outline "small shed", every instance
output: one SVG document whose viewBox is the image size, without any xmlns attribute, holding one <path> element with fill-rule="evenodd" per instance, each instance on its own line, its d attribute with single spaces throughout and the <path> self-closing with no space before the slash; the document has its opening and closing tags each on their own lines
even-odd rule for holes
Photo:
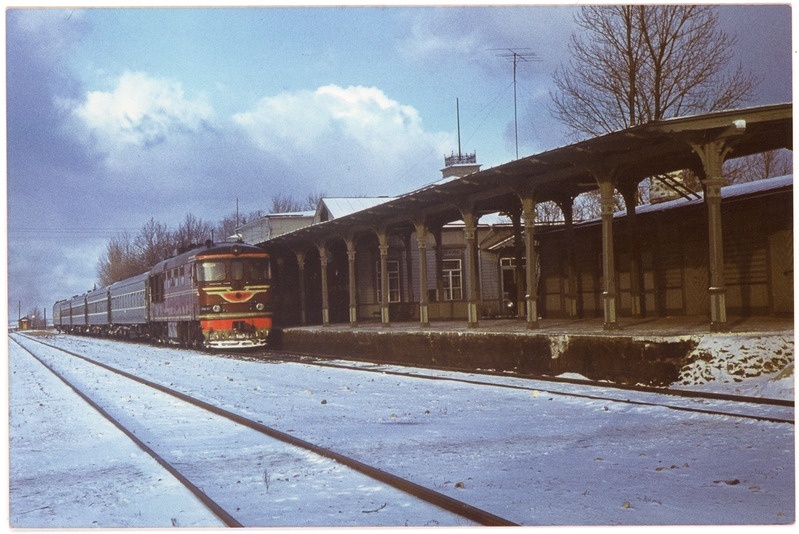
<svg viewBox="0 0 799 534">
<path fill-rule="evenodd" d="M 22 331 L 25 330 L 29 330 L 31 326 L 31 322 L 29 318 L 26 316 L 27 317 L 23 317 L 18 320 L 18 330 Z"/>
</svg>

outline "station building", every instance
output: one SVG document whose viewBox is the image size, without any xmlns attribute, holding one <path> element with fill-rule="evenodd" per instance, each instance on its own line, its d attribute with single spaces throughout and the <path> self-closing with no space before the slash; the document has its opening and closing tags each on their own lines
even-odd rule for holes
<svg viewBox="0 0 799 534">
<path fill-rule="evenodd" d="M 369 199 L 322 199 L 315 212 L 269 215 L 239 230 L 245 241 L 266 247 L 275 258 L 277 320 L 283 326 L 315 324 L 378 322 L 387 328 L 394 322 L 414 321 L 424 328 L 434 321 L 461 320 L 473 328 L 488 318 L 517 317 L 534 330 L 542 318 L 602 318 L 606 330 L 618 329 L 622 317 L 697 316 L 706 318 L 709 331 L 726 331 L 731 316 L 793 315 L 793 187 L 792 175 L 725 187 L 720 170 L 725 160 L 792 147 L 792 105 L 780 104 L 651 122 L 482 170 L 473 154 L 446 157 L 442 180 L 400 196 Z M 592 221 L 573 220 L 574 199 L 581 193 L 599 190 L 602 216 Z M 636 206 L 637 189 L 643 180 L 666 184 L 667 192 L 679 191 L 678 197 L 651 195 L 659 202 Z M 563 214 L 558 225 L 536 222 L 536 204 L 552 200 Z M 669 178 L 688 169 L 701 180 L 701 192 L 679 189 Z M 615 195 L 623 197 L 626 210 L 616 212 Z"/>
</svg>

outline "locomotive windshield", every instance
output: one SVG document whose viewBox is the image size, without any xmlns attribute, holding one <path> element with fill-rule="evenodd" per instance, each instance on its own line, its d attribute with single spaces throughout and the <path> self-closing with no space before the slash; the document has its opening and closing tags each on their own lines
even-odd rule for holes
<svg viewBox="0 0 799 534">
<path fill-rule="evenodd" d="M 225 280 L 226 274 L 225 261 L 206 261 L 199 264 L 197 270 L 197 279 L 202 282 L 209 281 L 221 281 Z"/>
<path fill-rule="evenodd" d="M 245 279 L 248 281 L 262 281 L 270 279 L 270 265 L 268 261 L 253 261 L 235 260 L 231 262 L 231 276 L 233 280 L 240 280 Z"/>
<path fill-rule="evenodd" d="M 271 263 L 267 260 L 262 260 L 260 261 L 253 261 L 249 263 L 249 271 L 248 276 L 250 280 L 257 281 L 263 281 L 271 279 Z"/>
<path fill-rule="evenodd" d="M 230 280 L 261 281 L 268 281 L 271 277 L 271 267 L 269 261 L 259 260 L 233 260 L 227 266 L 225 261 L 205 261 L 198 264 L 197 271 L 197 281 L 204 282 L 225 281 L 229 272 Z"/>
</svg>

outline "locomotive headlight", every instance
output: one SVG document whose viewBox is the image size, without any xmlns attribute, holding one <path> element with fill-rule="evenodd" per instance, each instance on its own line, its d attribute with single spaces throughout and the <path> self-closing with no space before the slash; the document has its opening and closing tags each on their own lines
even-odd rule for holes
<svg viewBox="0 0 799 534">
<path fill-rule="evenodd" d="M 264 304 L 259 302 L 259 303 L 256 304 L 255 307 L 257 311 L 263 311 L 264 309 Z"/>
<path fill-rule="evenodd" d="M 217 313 L 221 311 L 221 307 L 219 304 L 215 304 L 214 306 L 213 304 L 212 310 Z"/>
</svg>

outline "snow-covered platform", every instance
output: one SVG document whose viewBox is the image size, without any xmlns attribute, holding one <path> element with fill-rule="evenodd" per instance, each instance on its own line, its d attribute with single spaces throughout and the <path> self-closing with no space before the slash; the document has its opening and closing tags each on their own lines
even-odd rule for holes
<svg viewBox="0 0 799 534">
<path fill-rule="evenodd" d="M 794 337 L 793 317 L 755 317 L 730 319 L 728 332 L 711 332 L 707 317 L 666 317 L 662 318 L 622 318 L 618 330 L 605 330 L 602 319 L 543 319 L 536 329 L 527 329 L 525 321 L 511 319 L 481 320 L 477 327 L 469 327 L 463 322 L 434 322 L 427 328 L 414 322 L 394 323 L 387 328 L 379 323 L 362 323 L 355 327 L 345 324 L 285 328 L 275 333 L 274 345 L 283 350 L 331 357 L 439 368 L 553 375 L 577 373 L 593 380 L 607 380 L 621 383 L 663 386 L 682 383 L 691 385 L 711 380 L 714 366 L 721 368 L 734 379 L 737 373 L 743 378 L 758 374 L 779 372 L 793 365 Z"/>
</svg>

